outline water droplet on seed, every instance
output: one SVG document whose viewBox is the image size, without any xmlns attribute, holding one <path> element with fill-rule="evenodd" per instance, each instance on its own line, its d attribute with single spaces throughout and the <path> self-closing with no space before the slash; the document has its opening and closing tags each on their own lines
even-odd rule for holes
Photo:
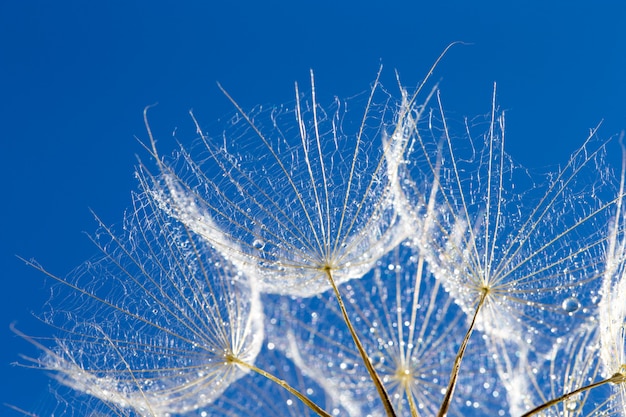
<svg viewBox="0 0 626 417">
<path fill-rule="evenodd" d="M 563 301 L 562 305 L 562 309 L 566 312 L 569 313 L 573 313 L 577 311 L 581 306 L 581 305 L 577 298 L 571 297 Z"/>
<path fill-rule="evenodd" d="M 580 407 L 581 403 L 577 400 L 569 400 L 571 401 L 567 402 L 566 407 L 568 411 L 575 411 Z"/>
</svg>

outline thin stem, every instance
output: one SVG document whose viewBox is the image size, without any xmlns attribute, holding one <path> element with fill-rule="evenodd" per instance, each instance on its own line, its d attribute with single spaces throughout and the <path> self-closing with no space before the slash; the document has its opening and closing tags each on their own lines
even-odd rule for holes
<svg viewBox="0 0 626 417">
<path fill-rule="evenodd" d="M 452 370 L 449 383 L 440 409 L 437 416 L 442 417 L 447 414 L 457 381 L 460 368 L 463 357 L 469 340 L 475 326 L 478 314 L 485 302 L 486 298 L 489 294 L 489 290 L 485 288 L 482 292 L 481 296 L 475 311 L 469 328 L 460 347 L 455 359 Z"/>
<path fill-rule="evenodd" d="M 529 417 L 542 411 L 552 406 L 562 402 L 569 398 L 581 393 L 606 384 L 609 383 L 615 383 L 617 384 L 626 382 L 626 375 L 621 373 L 617 373 L 612 376 L 608 378 L 577 389 L 568 393 L 564 394 L 541 405 L 529 411 L 520 417 Z"/>
<path fill-rule="evenodd" d="M 321 408 L 307 397 L 291 386 L 285 381 L 253 365 L 231 356 L 230 360 L 231 362 L 251 370 L 267 378 L 285 389 L 295 396 L 313 411 L 322 417 L 333 417 Z"/>
<path fill-rule="evenodd" d="M 368 372 L 369 373 L 381 399 L 388 417 L 396 417 L 395 411 L 393 409 L 391 402 L 379 376 L 371 363 L 369 358 L 348 316 L 343 300 L 336 284 L 332 276 L 331 270 L 328 267 L 325 271 L 336 297 L 345 322 L 358 349 Z"/>
<path fill-rule="evenodd" d="M 417 410 L 409 384 L 406 384 L 405 392 L 407 396 L 408 401 L 411 414 L 411 417 L 419 417 L 419 414 Z"/>
</svg>

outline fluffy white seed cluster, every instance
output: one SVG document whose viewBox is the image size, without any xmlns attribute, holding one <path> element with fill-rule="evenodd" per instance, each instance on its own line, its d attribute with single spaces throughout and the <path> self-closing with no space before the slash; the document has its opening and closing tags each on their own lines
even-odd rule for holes
<svg viewBox="0 0 626 417">
<path fill-rule="evenodd" d="M 237 111 L 218 131 L 205 131 L 192 115 L 199 137 L 195 143 L 182 146 L 172 159 L 161 157 L 149 127 L 149 150 L 157 168 L 139 167 L 140 191 L 120 233 L 102 224 L 95 242 L 103 254 L 62 279 L 31 263 L 57 281 L 45 320 L 60 330 L 56 340 L 27 338 L 45 352 L 35 365 L 53 372 L 57 381 L 74 391 L 77 414 L 145 416 L 403 416 L 542 415 L 547 416 L 626 415 L 624 330 L 626 298 L 623 186 L 617 185 L 603 157 L 607 143 L 597 138 L 595 130 L 563 166 L 552 172 L 536 173 L 521 167 L 505 151 L 505 117 L 497 107 L 495 89 L 489 115 L 460 121 L 447 117 L 439 91 L 420 86 L 412 93 L 401 87 L 397 99 L 376 80 L 366 93 L 320 106 L 311 72 L 311 93 L 306 97 L 296 85 L 296 100 L 290 105 L 244 110 L 225 92 Z"/>
</svg>

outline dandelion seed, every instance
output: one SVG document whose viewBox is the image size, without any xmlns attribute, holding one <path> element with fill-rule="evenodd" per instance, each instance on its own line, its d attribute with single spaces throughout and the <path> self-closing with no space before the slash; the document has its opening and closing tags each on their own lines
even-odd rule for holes
<svg viewBox="0 0 626 417">
<path fill-rule="evenodd" d="M 593 135 L 572 157 L 568 164 L 544 186 L 538 186 L 528 171 L 516 166 L 504 152 L 504 117 L 497 115 L 494 101 L 489 130 L 484 136 L 485 148 L 481 149 L 471 136 L 469 124 L 467 130 L 471 147 L 468 154 L 453 150 L 452 137 L 445 122 L 441 135 L 433 138 L 444 145 L 437 144 L 441 167 L 433 172 L 438 204 L 436 209 L 428 213 L 433 238 L 418 242 L 425 255 L 433 264 L 433 270 L 467 313 L 472 314 L 481 295 L 485 295 L 484 311 L 479 318 L 477 327 L 490 334 L 518 334 L 522 342 L 537 329 L 544 330 L 551 322 L 560 321 L 560 314 L 578 311 L 583 300 L 576 295 L 597 293 L 602 259 L 602 246 L 606 239 L 603 232 L 616 200 L 613 196 L 606 202 L 599 200 L 603 188 L 608 189 L 607 180 L 594 172 L 603 173 L 594 163 L 601 157 L 603 143 L 591 150 Z M 413 148 L 415 152 L 433 149 L 422 135 Z M 583 191 L 592 187 L 598 190 L 593 196 Z M 432 156 L 427 156 L 433 169 L 438 165 Z M 538 343 L 532 349 L 551 349 Z M 537 316 L 538 312 L 549 316 Z M 518 329 L 520 324 L 527 329 Z"/>
<path fill-rule="evenodd" d="M 54 346 L 44 346 L 42 341 L 31 340 L 44 350 L 44 356 L 34 361 L 37 366 L 52 371 L 60 383 L 100 401 L 109 409 L 131 410 L 139 416 L 167 416 L 193 411 L 212 403 L 225 392 L 230 385 L 250 371 L 241 363 L 252 364 L 261 348 L 264 332 L 259 293 L 253 280 L 243 276 L 226 262 L 220 261 L 221 268 L 215 266 L 216 257 L 205 243 L 189 234 L 185 227 L 165 217 L 163 213 L 155 210 L 144 196 L 135 196 L 133 212 L 125 224 L 127 235 L 118 236 L 100 222 L 105 238 L 94 241 L 103 252 L 103 258 L 88 263 L 67 279 L 58 278 L 32 263 L 36 267 L 63 284 L 56 288 L 50 313 L 44 320 L 64 331 Z M 73 291 L 63 308 L 55 307 L 66 290 Z"/>
<path fill-rule="evenodd" d="M 310 296 L 331 288 L 327 275 L 330 270 L 337 284 L 359 277 L 369 270 L 382 255 L 406 238 L 412 229 L 394 210 L 392 184 L 388 178 L 398 165 L 403 152 L 385 153 L 391 146 L 402 147 L 392 138 L 382 143 L 383 131 L 394 122 L 394 114 L 388 110 L 391 99 L 376 80 L 369 94 L 344 101 L 337 100 L 326 110 L 318 104 L 313 77 L 311 72 L 312 93 L 310 102 L 301 97 L 296 85 L 296 104 L 268 109 L 259 108 L 246 113 L 231 99 L 241 117 L 224 132 L 209 137 L 198 128 L 201 139 L 201 149 L 181 150 L 180 170 L 159 162 L 161 176 L 153 178 L 153 195 L 159 205 L 205 239 L 241 270 L 258 276 L 262 291 L 303 296 Z"/>
<path fill-rule="evenodd" d="M 562 339 L 555 345 L 554 354 L 549 357 L 543 373 L 536 378 L 533 383 L 534 387 L 542 387 L 544 391 L 537 395 L 533 404 L 550 403 L 554 399 L 575 391 L 580 388 L 591 385 L 600 378 L 602 373 L 600 357 L 599 330 L 597 318 L 593 316 L 589 319 L 581 323 L 579 328 L 567 338 Z M 543 413 L 547 415 L 554 413 L 568 417 L 581 416 L 602 416 L 613 415 L 615 399 L 610 386 L 606 385 L 581 392 L 549 407 Z M 533 407 L 527 404 L 526 411 Z M 544 390 L 549 386 L 549 392 Z"/>
<path fill-rule="evenodd" d="M 591 325 L 586 325 L 580 336 L 573 335 L 577 338 L 585 338 L 584 342 L 573 357 L 575 360 L 567 363 L 564 374 L 568 377 L 561 395 L 553 397 L 524 414 L 523 417 L 528 417 L 552 408 L 559 407 L 563 408 L 567 414 L 577 415 L 585 406 L 593 410 L 586 415 L 626 415 L 626 341 L 624 335 L 624 321 L 626 317 L 626 308 L 624 302 L 626 295 L 626 281 L 624 271 L 626 256 L 626 240 L 624 236 L 624 216 L 623 200 L 626 181 L 626 149 L 622 146 L 622 171 L 619 191 L 615 206 L 615 215 L 607 233 L 604 269 L 602 280 L 601 299 L 597 307 L 599 321 L 594 317 L 590 318 Z M 612 395 L 605 395 L 606 400 L 597 402 L 589 401 L 592 405 L 586 406 L 592 389 L 596 395 L 601 390 L 607 391 L 609 383 L 614 391 Z M 605 372 L 602 379 L 597 379 L 600 368 Z M 579 358 L 584 358 L 582 367 Z"/>
<path fill-rule="evenodd" d="M 404 244 L 381 259 L 379 266 L 359 280 L 343 285 L 344 299 L 350 300 L 346 306 L 361 340 L 388 392 L 397 415 L 434 415 L 439 408 L 456 351 L 456 344 L 464 335 L 465 315 L 427 270 L 427 266 L 414 247 Z M 303 373 L 320 382 L 330 398 L 341 396 L 350 416 L 384 415 L 384 411 L 377 400 L 376 392 L 360 359 L 359 354 L 348 333 L 336 328 L 330 328 L 326 325 L 342 319 L 331 294 L 323 294 L 311 299 L 298 298 L 290 302 L 283 301 L 280 308 L 269 316 L 281 317 L 277 325 L 268 327 L 268 338 L 283 341 L 277 345 L 292 356 L 296 356 Z M 466 399 L 473 410 L 475 398 L 486 398 L 483 410 L 493 409 L 489 397 L 494 382 L 490 382 L 484 392 L 472 383 L 472 390 L 463 390 L 449 415 L 467 415 Z M 319 311 L 322 316 L 314 321 L 307 312 L 312 310 Z M 477 367 L 482 362 L 477 355 L 474 359 Z M 403 267 L 390 269 L 388 265 L 399 265 Z M 266 305 L 276 305 L 276 300 Z M 482 381 L 492 381 L 485 376 Z"/>
<path fill-rule="evenodd" d="M 398 216 L 393 199 L 398 195 L 395 181 L 406 141 L 400 134 L 384 135 L 386 127 L 395 125 L 394 114 L 387 112 L 389 97 L 376 80 L 362 107 L 357 121 L 347 109 L 357 103 L 335 101 L 334 107 L 326 111 L 318 105 L 313 75 L 311 71 L 311 103 L 301 100 L 297 85 L 295 107 L 274 108 L 269 111 L 246 112 L 223 90 L 242 117 L 241 121 L 223 134 L 219 145 L 196 124 L 205 156 L 201 158 L 182 149 L 181 153 L 186 174 L 182 174 L 164 163 L 158 155 L 154 139 L 147 124 L 153 154 L 159 163 L 160 177 L 152 177 L 152 194 L 158 205 L 212 245 L 244 273 L 257 278 L 263 292 L 304 296 L 311 296 L 332 288 L 351 334 L 389 415 L 394 415 L 381 382 L 370 364 L 347 315 L 337 286 L 353 278 L 359 278 L 373 267 L 380 257 L 396 246 L 415 230 L 415 223 Z"/>
<path fill-rule="evenodd" d="M 554 334 L 550 334 L 551 323 L 559 322 L 559 331 L 565 333 L 571 328 L 562 315 L 575 315 L 575 311 L 565 311 L 561 307 L 567 298 L 577 298 L 582 303 L 581 295 L 597 294 L 602 260 L 601 252 L 606 236 L 602 233 L 616 200 L 613 196 L 605 202 L 601 200 L 609 184 L 600 165 L 604 143 L 597 144 L 594 131 L 580 149 L 574 153 L 567 165 L 551 178 L 546 186 L 537 186 L 533 176 L 527 171 L 517 166 L 504 152 L 504 115 L 497 112 L 494 89 L 493 103 L 487 133 L 480 139 L 473 139 L 471 121 L 465 121 L 465 150 L 461 141 L 455 142 L 438 94 L 441 121 L 438 127 L 434 112 L 428 120 L 429 130 L 415 133 L 408 158 L 418 161 L 411 166 L 412 188 L 403 183 L 408 198 L 417 198 L 413 205 L 422 208 L 414 211 L 414 217 L 430 230 L 428 237 L 417 242 L 434 273 L 467 314 L 474 318 L 467 334 L 468 338 L 475 326 L 492 337 L 513 342 L 539 352 L 549 352 Z M 458 367 L 454 368 L 450 384 L 449 395 L 453 392 Z M 456 357 L 459 365 L 466 347 L 467 338 Z M 573 309 L 574 303 L 567 302 L 566 308 Z M 445 403 L 439 415 L 445 412 Z"/>
<path fill-rule="evenodd" d="M 625 234 L 626 218 L 626 209 L 623 205 L 624 201 L 621 197 L 617 205 L 615 218 L 608 238 L 606 268 L 602 285 L 602 298 L 599 304 L 599 333 L 600 357 L 605 377 L 613 383 L 612 388 L 617 396 L 611 404 L 615 412 L 621 415 L 626 415 L 626 305 L 626 238 Z M 622 142 L 623 134 L 619 141 L 622 145 L 622 171 L 620 191 L 620 196 L 624 194 L 626 183 L 626 150 Z"/>
<path fill-rule="evenodd" d="M 576 417 L 580 416 L 593 417 L 623 415 L 624 410 L 622 388 L 625 379 L 617 374 L 607 377 L 602 377 L 602 367 L 600 343 L 600 328 L 595 317 L 581 324 L 577 331 L 573 332 L 570 339 L 562 339 L 555 345 L 553 353 L 543 365 L 543 371 L 537 375 L 526 374 L 533 381 L 525 399 L 524 413 L 519 412 L 515 413 L 525 417 L 536 416 L 554 416 Z M 537 406 L 530 404 L 542 404 Z"/>
<path fill-rule="evenodd" d="M 154 199 L 162 208 L 212 244 L 243 272 L 257 277 L 264 292 L 305 296 L 312 296 L 332 287 L 347 325 L 389 416 L 394 414 L 382 384 L 371 365 L 346 312 L 338 287 L 341 283 L 360 277 L 372 268 L 378 259 L 416 230 L 416 223 L 398 215 L 394 199 L 398 197 L 397 178 L 407 141 L 404 135 L 405 117 L 413 111 L 416 98 L 424 82 L 409 101 L 403 100 L 399 117 L 393 112 L 387 112 L 389 96 L 378 84 L 380 72 L 363 106 L 357 123 L 346 110 L 347 104 L 336 99 L 334 108 L 328 112 L 318 106 L 313 74 L 311 70 L 311 102 L 302 101 L 296 83 L 296 102 L 293 108 L 274 108 L 267 112 L 245 112 L 226 91 L 222 90 L 236 108 L 244 123 L 236 123 L 233 131 L 222 132 L 220 144 L 203 132 L 194 118 L 206 158 L 200 159 L 182 148 L 183 164 L 191 180 L 165 164 L 158 154 L 154 138 L 146 121 L 152 153 L 159 165 L 160 177 L 152 177 Z M 428 78 L 439 61 L 452 44 L 441 54 L 428 74 Z M 396 127 L 388 137 L 387 126 Z M 254 245 L 258 241 L 264 241 L 262 249 Z"/>
<path fill-rule="evenodd" d="M 41 318 L 62 332 L 56 339 L 25 337 L 44 352 L 30 366 L 50 370 L 59 382 L 57 414 L 95 417 L 252 416 L 465 416 L 476 415 L 566 417 L 626 415 L 626 212 L 623 208 L 625 172 L 617 193 L 603 158 L 605 144 L 592 131 L 586 143 L 556 172 L 541 176 L 519 166 L 504 152 L 504 116 L 493 101 L 490 117 L 464 120 L 461 139 L 454 137 L 453 121 L 445 115 L 436 88 L 418 105 L 424 83 L 411 95 L 403 87 L 397 101 L 375 81 L 369 92 L 325 107 L 319 106 L 312 72 L 310 99 L 297 90 L 294 104 L 245 110 L 222 89 L 237 111 L 221 131 L 205 132 L 192 114 L 199 137 L 194 146 L 182 146 L 172 159 L 160 156 L 148 122 L 149 152 L 156 159 L 157 173 L 142 165 L 137 173 L 144 193 L 134 196 L 134 207 L 120 235 L 100 222 L 102 237 L 93 239 L 103 254 L 63 280 L 28 261 L 55 281 L 49 312 Z M 477 123 L 489 125 L 484 136 L 474 137 Z M 437 110 L 426 107 L 436 93 Z"/>
</svg>

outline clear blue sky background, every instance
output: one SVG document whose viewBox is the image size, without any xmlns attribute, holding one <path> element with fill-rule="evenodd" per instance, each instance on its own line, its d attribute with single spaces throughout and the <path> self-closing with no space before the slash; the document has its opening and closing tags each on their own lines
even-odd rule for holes
<svg viewBox="0 0 626 417">
<path fill-rule="evenodd" d="M 417 84 L 446 45 L 458 40 L 474 44 L 452 49 L 436 71 L 447 110 L 463 116 L 489 112 L 493 81 L 498 83 L 500 105 L 508 111 L 508 150 L 519 162 L 536 167 L 562 162 L 584 140 L 589 129 L 604 119 L 601 135 L 608 137 L 626 128 L 626 6 L 625 2 L 463 1 L 301 1 L 291 2 L 261 1 L 220 2 L 200 1 L 56 1 L 4 0 L 0 2 L 0 171 L 3 186 L 0 211 L 0 401 L 26 406 L 46 398 L 47 378 L 38 372 L 10 366 L 20 352 L 33 353 L 31 347 L 8 330 L 11 321 L 28 334 L 50 334 L 30 313 L 39 311 L 47 296 L 46 281 L 14 256 L 32 257 L 61 276 L 96 252 L 82 232 L 96 229 L 89 207 L 108 223 L 119 223 L 136 186 L 132 175 L 137 155 L 147 157 L 134 137 L 146 138 L 141 116 L 144 106 L 159 101 L 150 121 L 165 147 L 174 127 L 191 127 L 187 112 L 191 107 L 204 123 L 210 123 L 233 109 L 214 84 L 217 80 L 245 107 L 260 103 L 279 104 L 293 99 L 293 81 L 308 85 L 308 69 L 314 68 L 318 88 L 323 97 L 345 97 L 367 89 L 381 62 L 386 69 L 383 78 L 391 90 L 396 68 L 406 86 Z"/>
</svg>

